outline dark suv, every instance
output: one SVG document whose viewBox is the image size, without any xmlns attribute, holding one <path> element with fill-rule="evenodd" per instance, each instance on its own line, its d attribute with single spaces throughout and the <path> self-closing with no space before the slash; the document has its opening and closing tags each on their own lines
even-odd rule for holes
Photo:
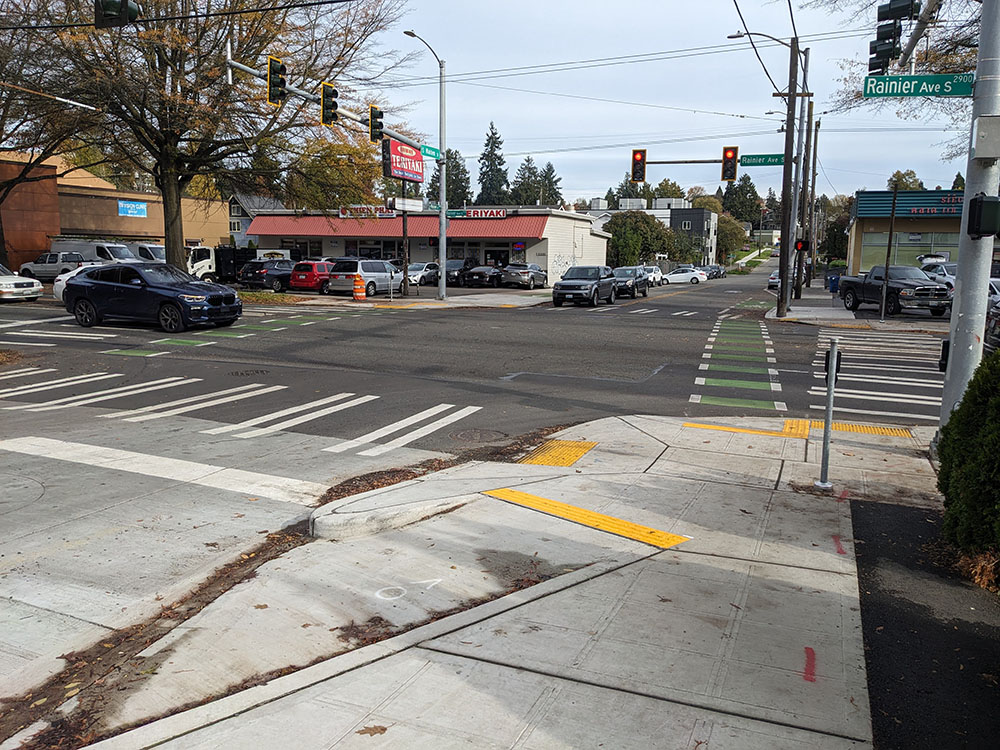
<svg viewBox="0 0 1000 750">
<path fill-rule="evenodd" d="M 616 292 L 618 297 L 629 296 L 635 299 L 640 294 L 644 297 L 648 296 L 648 277 L 644 267 L 628 266 L 614 269 Z"/>
<path fill-rule="evenodd" d="M 614 304 L 616 297 L 616 280 L 611 268 L 607 266 L 572 266 L 562 275 L 561 280 L 552 285 L 552 298 L 554 307 L 560 307 L 565 300 L 578 304 L 584 302 L 588 303 L 591 307 L 597 306 L 599 300 L 603 299 L 609 304 Z"/>
<path fill-rule="evenodd" d="M 67 309 L 82 327 L 96 326 L 105 318 L 117 318 L 156 322 L 168 333 L 178 333 L 192 325 L 213 323 L 220 326 L 231 325 L 242 315 L 242 302 L 230 287 L 202 281 L 168 264 L 152 263 L 123 263 L 96 267 L 82 272 L 67 280 L 62 299 Z"/>
<path fill-rule="evenodd" d="M 250 287 L 269 288 L 276 292 L 282 292 L 288 288 L 292 270 L 295 264 L 292 260 L 282 259 L 260 259 L 249 261 L 241 268 L 237 276 L 238 283 Z"/>
</svg>

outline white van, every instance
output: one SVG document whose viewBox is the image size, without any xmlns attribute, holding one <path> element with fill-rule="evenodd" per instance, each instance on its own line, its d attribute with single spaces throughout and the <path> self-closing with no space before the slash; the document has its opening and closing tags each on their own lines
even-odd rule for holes
<svg viewBox="0 0 1000 750">
<path fill-rule="evenodd" d="M 141 260 L 149 262 L 166 262 L 165 250 L 165 246 L 161 244 L 141 243 L 130 243 L 126 246 Z"/>
<path fill-rule="evenodd" d="M 52 239 L 50 252 L 76 252 L 83 256 L 84 260 L 105 263 L 124 260 L 137 260 L 136 256 L 126 245 L 112 241 L 100 240 L 70 239 Z"/>
</svg>

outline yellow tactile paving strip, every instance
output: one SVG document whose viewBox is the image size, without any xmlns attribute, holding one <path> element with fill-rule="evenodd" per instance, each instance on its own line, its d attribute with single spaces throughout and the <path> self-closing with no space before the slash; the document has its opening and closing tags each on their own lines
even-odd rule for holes
<svg viewBox="0 0 1000 750">
<path fill-rule="evenodd" d="M 590 450 L 597 446 L 598 442 L 558 440 L 549 440 L 544 443 L 527 455 L 520 459 L 517 463 L 567 467 L 572 465 Z"/>
<path fill-rule="evenodd" d="M 608 533 L 631 539 L 664 549 L 675 546 L 691 538 L 669 533 L 564 503 L 508 488 L 503 488 L 482 493 L 492 497 L 541 512 Z"/>
<path fill-rule="evenodd" d="M 711 430 L 724 432 L 804 439 L 809 437 L 810 429 L 822 430 L 825 422 L 818 420 L 790 419 L 784 421 L 784 429 L 780 431 L 758 430 L 753 429 L 695 423 L 683 423 L 683 427 Z M 909 438 L 913 437 L 909 429 L 903 428 L 836 422 L 831 425 L 832 431 Z"/>
</svg>

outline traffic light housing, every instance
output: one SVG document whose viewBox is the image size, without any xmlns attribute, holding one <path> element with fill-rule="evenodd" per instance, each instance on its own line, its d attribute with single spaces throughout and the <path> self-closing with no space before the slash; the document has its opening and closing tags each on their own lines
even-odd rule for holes
<svg viewBox="0 0 1000 750">
<path fill-rule="evenodd" d="M 877 20 L 880 22 L 898 19 L 909 18 L 913 18 L 920 14 L 921 4 L 915 0 L 891 0 L 887 3 L 877 7 Z"/>
<path fill-rule="evenodd" d="M 633 149 L 632 154 L 630 181 L 634 183 L 642 183 L 646 181 L 646 159 L 647 151 L 644 149 Z"/>
<path fill-rule="evenodd" d="M 268 103 L 278 107 L 288 95 L 285 76 L 286 72 L 286 68 L 282 63 L 280 59 L 273 56 L 268 56 L 267 85 L 267 99 Z"/>
<path fill-rule="evenodd" d="M 738 163 L 739 159 L 738 155 L 739 151 L 738 147 L 724 147 L 723 152 L 722 159 L 721 180 L 731 182 L 737 180 Z"/>
<path fill-rule="evenodd" d="M 794 242 L 794 250 L 797 252 L 809 253 L 810 249 L 810 245 L 809 241 L 800 239 Z"/>
<path fill-rule="evenodd" d="M 384 113 L 376 105 L 371 105 L 369 113 L 369 137 L 371 142 L 378 143 L 382 141 L 384 137 L 384 130 L 383 119 Z"/>
<path fill-rule="evenodd" d="M 878 26 L 875 40 L 870 42 L 869 49 L 870 56 L 868 69 L 869 74 L 884 75 L 888 72 L 890 63 L 901 56 L 901 49 L 900 45 L 902 29 L 901 19 L 916 17 L 920 11 L 920 3 L 913 0 L 892 0 L 888 3 L 878 6 L 877 11 Z"/>
<path fill-rule="evenodd" d="M 338 91 L 334 85 L 323 81 L 321 84 L 321 123 L 326 126 L 333 126 L 338 119 L 337 109 L 338 111 Z"/>
<path fill-rule="evenodd" d="M 122 27 L 136 21 L 141 14 L 141 6 L 131 0 L 94 0 L 94 26 L 99 29 L 103 28 Z"/>
</svg>

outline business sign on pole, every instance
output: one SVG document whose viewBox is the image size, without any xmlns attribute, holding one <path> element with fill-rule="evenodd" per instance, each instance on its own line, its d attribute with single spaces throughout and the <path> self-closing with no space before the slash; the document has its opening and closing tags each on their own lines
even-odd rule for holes
<svg viewBox="0 0 1000 750">
<path fill-rule="evenodd" d="M 422 155 L 430 158 L 438 161 L 441 157 L 441 151 L 434 147 L 426 145 L 420 145 L 420 151 Z"/>
<path fill-rule="evenodd" d="M 395 218 L 396 212 L 394 209 L 379 205 L 353 205 L 346 207 L 340 207 L 338 211 L 339 218 Z"/>
<path fill-rule="evenodd" d="M 973 96 L 974 73 L 954 74 L 903 75 L 883 76 L 868 76 L 864 79 L 863 98 L 898 97 L 969 97 Z"/>
<path fill-rule="evenodd" d="M 759 155 L 751 154 L 745 154 L 740 157 L 740 165 L 744 167 L 755 166 L 779 166 L 784 164 L 784 154 L 763 154 Z"/>
<path fill-rule="evenodd" d="M 147 218 L 147 203 L 140 201 L 133 201 L 118 199 L 118 215 L 128 217 Z"/>
<path fill-rule="evenodd" d="M 423 210 L 423 203 L 422 199 L 416 198 L 406 198 L 396 197 L 392 199 L 392 205 L 397 211 L 410 212 L 418 212 Z"/>
<path fill-rule="evenodd" d="M 384 138 L 382 142 L 383 174 L 386 178 L 393 178 L 418 183 L 422 183 L 424 179 L 424 165 L 423 158 L 419 150 L 391 138 Z"/>
</svg>

